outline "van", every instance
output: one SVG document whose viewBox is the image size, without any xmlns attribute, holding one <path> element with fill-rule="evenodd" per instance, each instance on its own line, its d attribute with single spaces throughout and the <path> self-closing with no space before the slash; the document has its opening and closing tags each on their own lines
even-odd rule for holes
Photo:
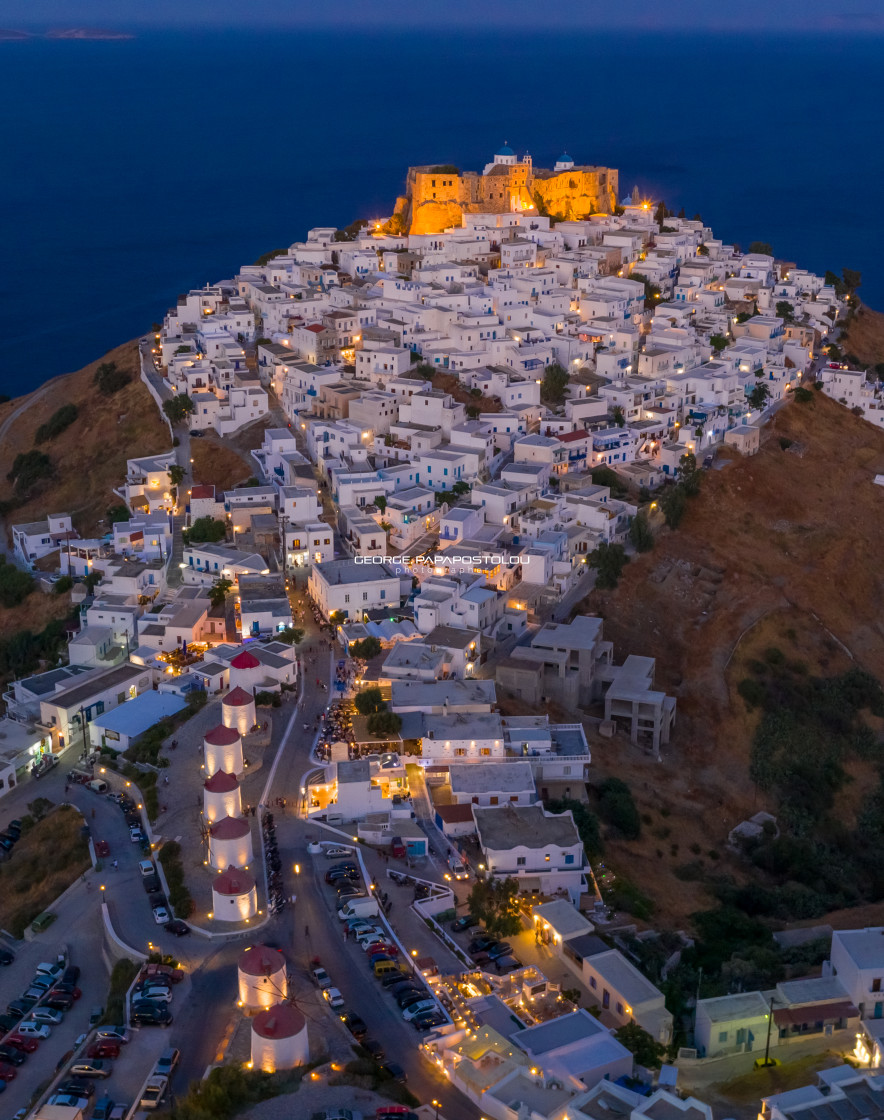
<svg viewBox="0 0 884 1120">
<path fill-rule="evenodd" d="M 108 783 L 101 779 L 98 779 L 87 782 L 87 788 L 94 792 L 101 794 L 106 793 L 109 788 Z"/>
<path fill-rule="evenodd" d="M 387 960 L 379 960 L 374 966 L 373 970 L 375 976 L 379 978 L 392 972 L 402 972 L 397 962 L 388 958 Z"/>
<path fill-rule="evenodd" d="M 344 907 L 338 910 L 338 916 L 340 920 L 346 920 L 350 918 L 372 916 L 378 915 L 380 911 L 378 900 L 374 897 L 361 897 L 354 898 L 347 902 Z"/>
<path fill-rule="evenodd" d="M 47 911 L 42 913 L 32 922 L 31 927 L 33 931 L 37 933 L 45 931 L 56 919 L 56 915 Z"/>
<path fill-rule="evenodd" d="M 51 1031 L 49 1026 L 31 1021 L 24 1021 L 19 1023 L 16 1029 L 17 1033 L 22 1036 L 39 1039 L 46 1039 L 50 1037 Z"/>
</svg>

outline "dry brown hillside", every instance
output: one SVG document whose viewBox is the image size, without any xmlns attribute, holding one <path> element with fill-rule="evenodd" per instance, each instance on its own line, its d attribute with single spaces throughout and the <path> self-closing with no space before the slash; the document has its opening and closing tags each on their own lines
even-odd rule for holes
<svg viewBox="0 0 884 1120">
<path fill-rule="evenodd" d="M 843 332 L 841 343 L 844 354 L 853 354 L 863 362 L 873 365 L 884 361 L 884 314 L 861 305 L 849 325 Z"/>
<path fill-rule="evenodd" d="M 592 593 L 583 609 L 603 615 L 618 658 L 631 651 L 657 657 L 657 684 L 678 697 L 678 726 L 661 764 L 625 744 L 624 737 L 593 743 L 594 770 L 628 780 L 648 820 L 639 845 L 610 845 L 611 862 L 624 869 L 658 904 L 657 920 L 679 924 L 697 907 L 702 887 L 676 879 L 672 868 L 700 854 L 710 865 L 724 858 L 723 846 L 730 828 L 757 809 L 768 808 L 748 778 L 748 756 L 755 720 L 735 691 L 747 662 L 774 645 L 806 663 L 810 672 L 834 676 L 855 661 L 884 681 L 884 632 L 880 612 L 884 582 L 884 488 L 873 484 L 875 473 L 884 472 L 884 433 L 816 392 L 810 404 L 788 403 L 767 428 L 759 455 L 704 474 L 703 488 L 675 533 L 660 527 L 655 550 L 631 561 L 616 591 Z M 847 818 L 866 784 L 858 768 L 840 806 Z M 794 442 L 784 451 L 780 439 Z"/>
<path fill-rule="evenodd" d="M 8 522 L 35 520 L 50 512 L 71 512 L 82 535 L 94 532 L 107 509 L 121 500 L 112 493 L 125 477 L 127 458 L 169 450 L 170 432 L 143 383 L 139 380 L 136 343 L 126 343 L 78 371 L 55 379 L 47 386 L 0 407 L 0 431 L 6 420 L 25 404 L 26 408 L 10 425 L 0 441 L 0 498 L 8 500 L 12 492 L 6 476 L 16 455 L 34 448 L 34 433 L 62 404 L 76 403 L 79 418 L 54 440 L 39 445 L 57 467 L 55 479 L 44 482 L 34 496 L 8 516 Z M 133 371 L 133 381 L 108 399 L 98 394 L 92 384 L 96 368 L 104 361 L 115 361 L 118 367 Z"/>
</svg>

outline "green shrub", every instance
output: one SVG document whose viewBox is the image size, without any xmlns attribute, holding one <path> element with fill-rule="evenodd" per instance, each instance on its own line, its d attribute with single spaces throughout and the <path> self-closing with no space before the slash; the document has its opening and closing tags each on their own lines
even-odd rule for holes
<svg viewBox="0 0 884 1120">
<path fill-rule="evenodd" d="M 123 958 L 114 964 L 111 974 L 107 998 L 101 1022 L 105 1024 L 121 1024 L 125 1022 L 125 996 L 140 970 L 139 965 L 127 958 Z"/>
<path fill-rule="evenodd" d="M 766 691 L 762 685 L 756 680 L 752 678 L 744 678 L 737 684 L 737 690 L 739 694 L 744 700 L 750 709 L 756 708 L 764 704 L 766 697 Z"/>
<path fill-rule="evenodd" d="M 29 573 L 23 571 L 13 564 L 7 562 L 5 557 L 0 556 L 0 605 L 7 608 L 15 607 L 22 603 L 34 589 L 35 581 Z"/>
<path fill-rule="evenodd" d="M 119 369 L 114 361 L 99 364 L 94 376 L 94 383 L 101 395 L 108 397 L 112 396 L 132 381 L 132 373 Z"/>
<path fill-rule="evenodd" d="M 608 778 L 603 781 L 598 789 L 598 813 L 602 820 L 616 829 L 627 839 L 633 840 L 639 838 L 641 831 L 641 819 L 630 789 L 625 782 L 617 778 Z"/>
<path fill-rule="evenodd" d="M 38 427 L 35 436 L 35 443 L 39 444 L 55 438 L 68 428 L 78 418 L 78 410 L 76 404 L 70 403 L 62 406 L 43 424 Z"/>
</svg>

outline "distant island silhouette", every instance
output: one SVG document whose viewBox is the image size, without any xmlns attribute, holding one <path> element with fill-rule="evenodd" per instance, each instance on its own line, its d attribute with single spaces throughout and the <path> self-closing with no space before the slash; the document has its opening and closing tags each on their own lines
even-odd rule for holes
<svg viewBox="0 0 884 1120">
<path fill-rule="evenodd" d="M 61 28 L 51 29 L 42 33 L 0 28 L 0 41 L 14 42 L 35 39 L 68 40 L 77 40 L 81 41 L 92 40 L 112 41 L 117 40 L 130 40 L 135 38 L 134 34 L 127 32 L 94 28 Z"/>
</svg>

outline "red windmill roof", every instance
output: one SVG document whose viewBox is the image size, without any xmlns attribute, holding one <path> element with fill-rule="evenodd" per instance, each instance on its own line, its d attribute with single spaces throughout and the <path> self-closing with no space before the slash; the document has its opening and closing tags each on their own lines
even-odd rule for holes
<svg viewBox="0 0 884 1120">
<path fill-rule="evenodd" d="M 204 786 L 205 790 L 212 793 L 223 793 L 230 792 L 236 789 L 238 785 L 238 781 L 235 775 L 219 769 L 217 773 L 205 781 Z"/>
<path fill-rule="evenodd" d="M 223 725 L 219 725 L 206 734 L 204 738 L 205 743 L 215 746 L 224 746 L 232 744 L 240 739 L 240 732 L 235 728 L 229 728 Z"/>
<path fill-rule="evenodd" d="M 222 701 L 222 705 L 233 706 L 245 706 L 251 703 L 253 699 L 252 695 L 240 687 L 235 687 Z"/>
<path fill-rule="evenodd" d="M 229 662 L 232 667 L 239 669 L 248 669 L 260 667 L 260 661 L 248 650 L 244 650 Z"/>
</svg>

